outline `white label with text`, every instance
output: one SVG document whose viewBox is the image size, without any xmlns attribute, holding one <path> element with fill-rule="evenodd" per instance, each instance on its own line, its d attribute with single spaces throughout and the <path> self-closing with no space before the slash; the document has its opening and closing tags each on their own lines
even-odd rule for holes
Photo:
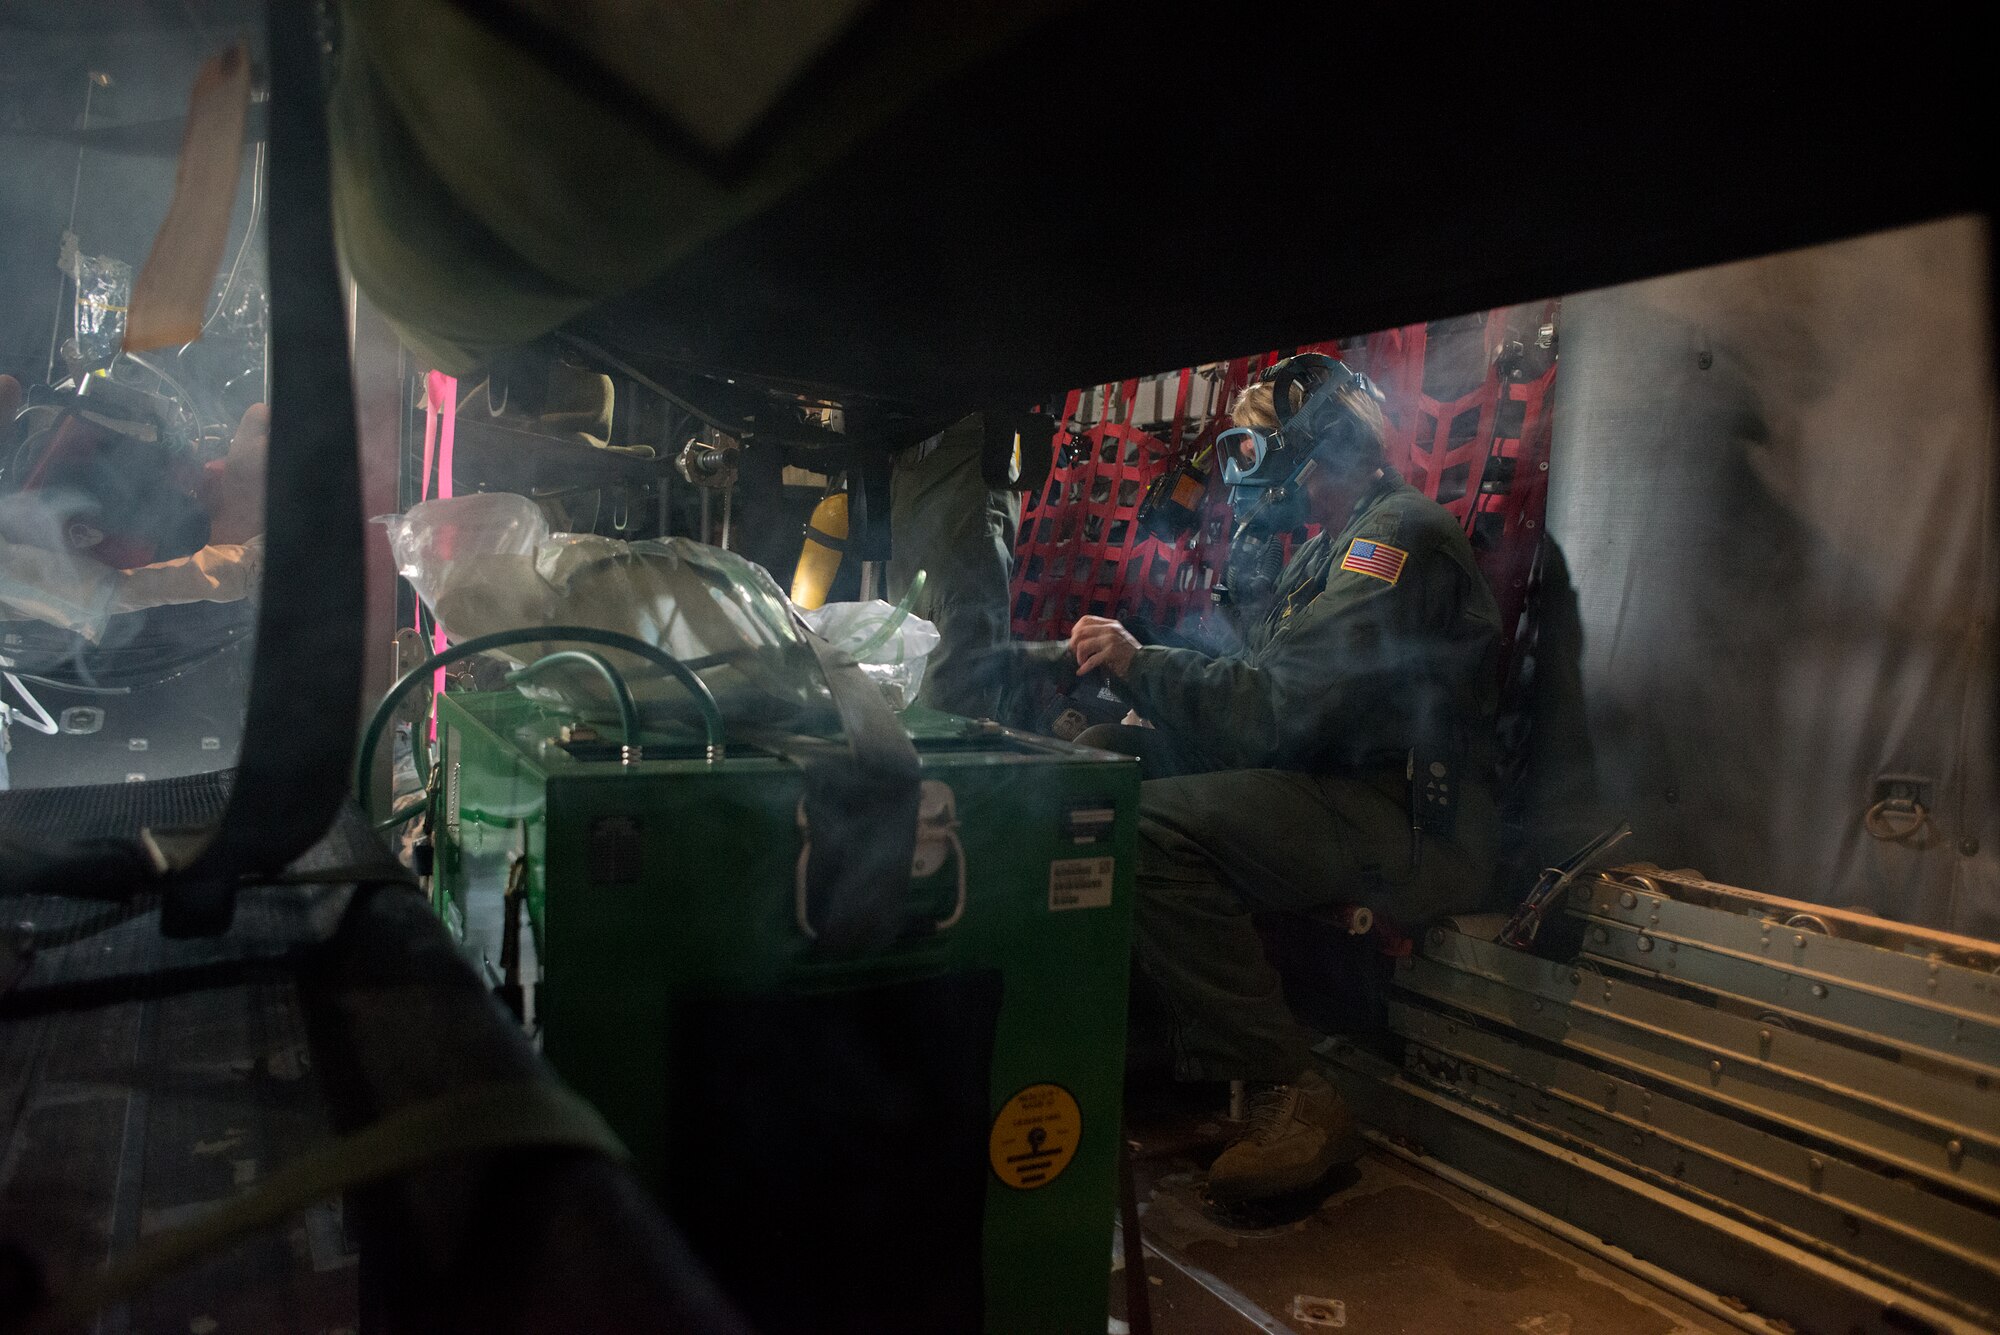
<svg viewBox="0 0 2000 1335">
<path fill-rule="evenodd" d="M 1051 912 L 1072 909 L 1109 907 L 1112 902 L 1115 860 L 1107 857 L 1054 860 L 1050 868 L 1049 893 L 1049 908 Z"/>
</svg>

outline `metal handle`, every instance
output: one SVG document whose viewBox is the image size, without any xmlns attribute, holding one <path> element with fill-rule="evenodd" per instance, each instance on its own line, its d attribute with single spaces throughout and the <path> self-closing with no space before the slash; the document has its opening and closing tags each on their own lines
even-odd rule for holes
<svg viewBox="0 0 2000 1335">
<path fill-rule="evenodd" d="M 808 940 L 818 941 L 819 933 L 812 923 L 809 909 L 808 874 L 812 845 L 809 823 L 801 797 L 796 816 L 801 835 L 801 847 L 795 866 L 794 916 L 796 926 Z M 954 820 L 929 841 L 948 843 L 955 866 L 956 886 L 953 908 L 944 917 L 932 920 L 932 934 L 949 931 L 962 920 L 968 908 L 968 876 L 966 855 Z M 916 849 L 919 858 L 925 841 L 920 833 Z"/>
</svg>

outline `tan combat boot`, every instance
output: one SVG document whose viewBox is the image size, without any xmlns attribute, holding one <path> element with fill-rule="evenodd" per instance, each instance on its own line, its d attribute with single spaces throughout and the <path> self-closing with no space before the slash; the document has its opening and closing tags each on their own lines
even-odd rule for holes
<svg viewBox="0 0 2000 1335">
<path fill-rule="evenodd" d="M 1354 1120 L 1336 1090 L 1319 1071 L 1308 1069 L 1291 1084 L 1251 1086 L 1245 1131 L 1217 1157 L 1209 1171 L 1208 1194 L 1219 1205 L 1242 1204 L 1285 1195 L 1310 1187 L 1334 1167 L 1359 1156 L 1362 1145 Z"/>
</svg>

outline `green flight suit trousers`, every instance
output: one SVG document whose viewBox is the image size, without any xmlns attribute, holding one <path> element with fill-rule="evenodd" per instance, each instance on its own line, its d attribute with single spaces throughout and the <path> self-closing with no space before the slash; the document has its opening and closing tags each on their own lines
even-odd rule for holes
<svg viewBox="0 0 2000 1335">
<path fill-rule="evenodd" d="M 927 453 L 912 449 L 897 459 L 891 477 L 891 530 L 893 550 L 886 574 L 889 600 L 901 600 L 918 570 L 926 571 L 926 584 L 911 610 L 937 627 L 941 641 L 928 660 L 916 702 L 926 707 L 976 718 L 996 717 L 1001 711 L 1006 685 L 988 659 L 994 650 L 1010 641 L 1012 549 L 1023 503 L 1020 494 L 988 486 L 982 472 L 983 419 L 974 414 L 953 425 Z"/>
<path fill-rule="evenodd" d="M 1145 728 L 1101 727 L 1085 731 L 1079 743 L 1139 756 L 1142 761 L 1136 912 L 1137 961 L 1164 999 L 1172 1029 L 1176 1074 L 1183 1080 L 1290 1081 L 1307 1067 L 1313 1035 L 1292 1015 L 1251 915 L 1272 909 L 1306 913 L 1360 903 L 1404 926 L 1478 907 L 1492 875 L 1498 818 L 1489 792 L 1477 783 L 1461 789 L 1464 804 L 1451 840 L 1427 836 L 1415 865 L 1404 780 L 1397 775 L 1370 780 L 1269 769 L 1181 772 L 1184 759 L 1163 732 Z"/>
</svg>

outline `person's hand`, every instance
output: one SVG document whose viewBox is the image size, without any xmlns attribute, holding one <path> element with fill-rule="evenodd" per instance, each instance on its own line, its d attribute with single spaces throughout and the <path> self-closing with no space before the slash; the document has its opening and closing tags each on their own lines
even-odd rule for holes
<svg viewBox="0 0 2000 1335">
<path fill-rule="evenodd" d="M 219 474 L 210 494 L 211 544 L 243 544 L 264 532 L 264 508 L 270 416 L 267 406 L 256 403 L 245 412 L 229 448 L 225 462 L 209 466 Z"/>
<path fill-rule="evenodd" d="M 1130 710 L 1120 721 L 1122 726 L 1148 728 L 1155 727 L 1151 723 L 1142 717 L 1134 710 Z"/>
<path fill-rule="evenodd" d="M 1119 622 L 1111 619 L 1086 615 L 1075 623 L 1069 638 L 1069 648 L 1076 658 L 1079 676 L 1102 666 L 1118 679 L 1124 679 L 1140 646 L 1135 637 Z"/>
</svg>

